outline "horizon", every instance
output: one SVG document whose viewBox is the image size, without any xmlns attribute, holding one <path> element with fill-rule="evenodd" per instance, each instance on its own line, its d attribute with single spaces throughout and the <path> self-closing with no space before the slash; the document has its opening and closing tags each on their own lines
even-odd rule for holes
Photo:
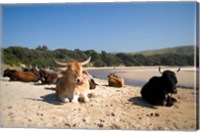
<svg viewBox="0 0 200 132">
<path fill-rule="evenodd" d="M 24 5 L 20 4 L 16 5 L 5 5 L 1 6 L 2 10 L 2 23 L 3 32 L 2 36 L 3 40 L 2 47 L 5 48 L 12 46 L 17 46 L 26 47 L 30 49 L 34 49 L 40 45 L 46 45 L 49 50 L 62 49 L 67 49 L 72 50 L 79 49 L 83 51 L 88 50 L 94 50 L 98 52 L 104 51 L 109 52 L 135 52 L 174 47 L 192 45 L 196 45 L 196 2 L 130 2 L 128 3 L 90 3 L 46 4 L 40 4 Z"/>
</svg>

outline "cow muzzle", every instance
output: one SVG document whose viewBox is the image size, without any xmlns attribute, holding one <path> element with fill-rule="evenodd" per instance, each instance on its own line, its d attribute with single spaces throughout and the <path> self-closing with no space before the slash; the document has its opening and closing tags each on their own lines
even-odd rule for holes
<svg viewBox="0 0 200 132">
<path fill-rule="evenodd" d="M 79 85 L 83 84 L 83 78 L 82 77 L 78 77 L 76 80 L 76 84 Z"/>
</svg>

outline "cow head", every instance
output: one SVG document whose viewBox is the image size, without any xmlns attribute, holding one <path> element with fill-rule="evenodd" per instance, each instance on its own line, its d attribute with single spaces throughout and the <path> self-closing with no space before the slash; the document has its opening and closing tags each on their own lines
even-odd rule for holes
<svg viewBox="0 0 200 132">
<path fill-rule="evenodd" d="M 3 78 L 4 77 L 10 77 L 11 76 L 13 72 L 16 72 L 13 70 L 11 70 L 8 68 L 4 70 Z"/>
<path fill-rule="evenodd" d="M 111 73 L 107 76 L 109 79 L 114 78 L 118 78 L 117 74 L 116 76 L 115 73 Z"/>
<path fill-rule="evenodd" d="M 30 72 L 31 72 L 37 76 L 37 77 L 41 77 L 40 76 L 39 70 L 40 71 L 37 66 L 32 68 L 31 67 Z"/>
<path fill-rule="evenodd" d="M 39 73 L 40 79 L 44 84 L 44 82 L 47 76 L 47 72 L 43 69 L 40 69 Z"/>
<path fill-rule="evenodd" d="M 77 85 L 78 83 L 78 85 L 83 83 L 83 79 L 82 72 L 83 74 L 82 66 L 85 65 L 90 62 L 91 57 L 89 57 L 86 61 L 82 62 L 76 62 L 76 61 L 74 62 L 64 63 L 54 60 L 54 62 L 58 65 L 63 67 L 67 67 L 67 69 L 65 73 L 66 74 L 70 75 L 69 76 L 69 80 L 76 83 Z"/>
<path fill-rule="evenodd" d="M 177 78 L 175 72 L 169 70 L 167 70 L 163 72 L 161 72 L 161 68 L 159 66 L 159 71 L 162 75 L 162 77 L 167 83 L 169 85 L 167 91 L 169 93 L 177 93 L 177 90 L 175 85 L 178 83 Z M 177 71 L 176 72 L 179 72 L 180 70 L 180 66 Z"/>
</svg>

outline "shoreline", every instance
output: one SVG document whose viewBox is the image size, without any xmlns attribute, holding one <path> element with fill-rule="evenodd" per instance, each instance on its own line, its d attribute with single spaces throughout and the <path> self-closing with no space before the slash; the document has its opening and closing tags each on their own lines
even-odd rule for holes
<svg viewBox="0 0 200 132">
<path fill-rule="evenodd" d="M 126 69 L 134 70 L 132 69 L 138 70 L 142 69 L 145 70 L 149 70 L 154 69 L 158 70 L 158 67 L 160 66 L 113 66 L 109 67 L 84 67 L 84 69 L 89 70 L 128 70 Z M 161 70 L 162 68 L 165 69 L 178 69 L 178 67 L 181 67 L 181 71 L 183 69 L 186 71 L 198 71 L 198 69 L 194 66 L 161 66 Z"/>
<path fill-rule="evenodd" d="M 147 67 L 142 66 L 140 67 L 117 67 L 114 69 L 111 68 L 113 67 L 95 68 L 84 68 L 89 71 L 89 73 L 98 78 L 107 80 L 107 75 L 111 73 L 116 73 L 116 75 L 117 75 L 124 78 L 125 80 L 125 85 L 127 80 L 128 85 L 134 86 L 138 86 L 142 87 L 151 77 L 156 76 L 161 76 L 161 73 L 159 73 L 158 68 L 157 66 Z M 180 72 L 175 72 L 177 77 L 178 82 L 177 85 L 189 88 L 196 88 L 196 86 L 199 86 L 199 82 L 196 79 L 198 72 L 198 70 L 194 67 L 182 67 Z M 161 67 L 162 72 L 163 71 L 166 70 L 170 70 L 175 71 L 179 68 L 175 67 Z"/>
</svg>

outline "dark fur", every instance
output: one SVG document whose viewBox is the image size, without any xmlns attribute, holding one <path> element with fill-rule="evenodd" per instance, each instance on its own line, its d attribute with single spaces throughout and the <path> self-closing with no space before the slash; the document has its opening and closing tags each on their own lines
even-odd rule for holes
<svg viewBox="0 0 200 132">
<path fill-rule="evenodd" d="M 144 85 L 141 91 L 141 96 L 142 94 L 143 99 L 154 105 L 172 106 L 176 101 L 177 100 L 169 95 L 170 94 L 178 93 L 175 85 L 177 84 L 177 79 L 175 73 L 171 71 L 168 70 L 163 72 L 161 77 L 152 77 L 149 81 L 149 82 Z"/>
<path fill-rule="evenodd" d="M 31 72 L 36 75 L 36 76 L 40 78 L 40 76 L 39 69 L 38 71 L 36 67 L 34 67 L 30 69 L 28 68 L 22 68 L 22 71 L 27 72 Z"/>
<path fill-rule="evenodd" d="M 39 71 L 40 77 L 41 82 L 42 80 L 42 84 L 56 84 L 59 77 L 58 74 L 59 76 L 59 74 L 55 72 L 49 71 L 42 69 Z"/>
</svg>

